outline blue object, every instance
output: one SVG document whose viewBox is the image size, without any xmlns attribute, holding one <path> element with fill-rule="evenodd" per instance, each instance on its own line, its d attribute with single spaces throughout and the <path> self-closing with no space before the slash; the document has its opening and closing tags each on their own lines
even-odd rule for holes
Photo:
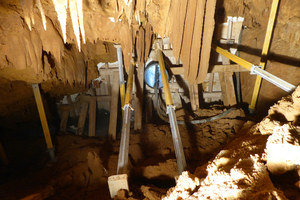
<svg viewBox="0 0 300 200">
<path fill-rule="evenodd" d="M 155 88 L 156 83 L 158 87 L 156 88 L 162 88 L 163 86 L 160 70 L 160 67 L 158 62 L 153 62 L 155 61 L 151 62 L 146 66 L 145 73 L 145 81 L 148 86 L 152 88 Z M 170 80 L 170 78 L 167 69 L 166 72 L 168 80 Z"/>
</svg>

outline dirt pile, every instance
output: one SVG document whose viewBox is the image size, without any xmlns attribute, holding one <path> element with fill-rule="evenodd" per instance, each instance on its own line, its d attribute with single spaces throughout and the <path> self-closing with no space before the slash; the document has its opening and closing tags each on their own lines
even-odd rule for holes
<svg viewBox="0 0 300 200">
<path fill-rule="evenodd" d="M 49 199 L 95 199 L 96 197 L 102 199 L 110 199 L 107 181 L 108 176 L 116 174 L 120 142 L 119 140 L 112 143 L 100 138 L 84 138 L 79 136 L 69 135 L 57 136 L 54 141 L 58 162 L 49 167 L 45 167 L 46 163 L 45 159 L 29 167 L 29 171 L 24 175 L 22 179 L 17 178 L 9 181 L 0 187 L 0 199 L 18 199 L 30 196 L 42 196 L 47 193 Z M 178 176 L 176 160 L 172 139 L 171 132 L 169 125 L 152 125 L 150 124 L 145 126 L 141 132 L 132 132 L 130 138 L 130 179 L 129 179 L 131 199 L 143 199 L 146 197 L 149 199 L 161 199 L 166 193 L 169 188 L 175 185 L 175 181 L 174 177 Z M 244 114 L 241 110 L 236 110 L 224 118 L 198 126 L 199 125 L 180 125 L 179 128 L 188 165 L 188 170 L 193 171 L 211 158 L 212 153 L 216 151 L 223 144 L 224 144 L 238 132 L 246 121 L 243 120 Z M 203 110 L 201 117 L 220 113 L 223 110 L 216 107 L 215 111 Z M 26 183 L 26 189 L 17 189 L 16 185 L 21 185 Z M 128 194 L 119 193 L 119 199 L 127 198 Z M 34 146 L 34 141 L 27 141 Z M 44 142 L 40 139 L 35 142 Z M 47 188 L 52 189 L 50 193 Z M 40 148 L 45 147 L 40 144 Z"/>
<path fill-rule="evenodd" d="M 300 87 L 291 95 L 283 99 L 269 109 L 269 115 L 260 123 L 254 125 L 248 121 L 238 135 L 238 137 L 228 144 L 207 164 L 197 168 L 193 176 L 187 172 L 179 177 L 177 185 L 169 190 L 167 196 L 163 199 L 175 199 L 179 198 L 188 199 L 197 199 L 201 198 L 216 199 L 297 199 L 300 197 L 299 179 L 299 153 L 300 149 L 299 144 L 300 132 L 298 124 L 299 112 L 300 112 L 299 101 Z M 189 181 L 193 184 L 186 185 Z"/>
</svg>

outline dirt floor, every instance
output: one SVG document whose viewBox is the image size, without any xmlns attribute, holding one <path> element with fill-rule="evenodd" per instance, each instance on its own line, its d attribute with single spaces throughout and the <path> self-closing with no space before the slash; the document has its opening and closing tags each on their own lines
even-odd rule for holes
<svg viewBox="0 0 300 200">
<path fill-rule="evenodd" d="M 129 182 L 130 192 L 120 191 L 115 199 L 226 199 L 300 199 L 300 172 L 299 168 L 300 160 L 300 129 L 299 125 L 300 107 L 300 87 L 294 94 L 283 99 L 269 109 L 269 115 L 258 124 L 248 119 L 240 108 L 221 119 L 199 125 L 180 125 L 179 129 L 187 162 L 187 170 L 175 181 L 174 177 L 178 177 L 177 167 L 170 129 L 169 125 L 157 125 L 149 124 L 144 126 L 142 131 L 136 132 L 132 131 L 130 138 L 130 175 Z M 47 199 L 51 200 L 62 199 L 110 199 L 107 181 L 108 177 L 116 174 L 119 149 L 119 139 L 111 143 L 104 138 L 87 138 L 71 135 L 61 135 L 54 137 L 54 143 L 56 148 L 57 162 L 53 164 L 49 163 L 43 138 L 16 141 L 10 145 L 16 146 L 8 151 L 8 157 L 12 159 L 8 167 L 1 166 L 0 198 L 9 200 L 20 199 Z M 225 111 L 220 107 L 213 107 L 209 109 L 203 109 L 196 113 L 199 117 L 203 118 L 215 115 Z M 178 110 L 177 115 L 179 120 L 186 113 Z"/>
</svg>

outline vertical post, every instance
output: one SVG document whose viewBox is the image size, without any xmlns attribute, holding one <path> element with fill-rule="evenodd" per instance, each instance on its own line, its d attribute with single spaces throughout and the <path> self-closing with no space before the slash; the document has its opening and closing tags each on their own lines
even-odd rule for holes
<svg viewBox="0 0 300 200">
<path fill-rule="evenodd" d="M 96 124 L 96 103 L 97 97 L 95 96 L 91 96 L 90 98 L 89 115 L 89 132 L 88 136 L 90 137 L 94 137 L 95 136 Z"/>
<path fill-rule="evenodd" d="M 230 106 L 235 105 L 237 104 L 235 92 L 233 80 L 233 72 L 224 72 L 225 83 L 226 85 L 227 97 L 228 103 Z"/>
<path fill-rule="evenodd" d="M 68 94 L 67 99 L 70 109 L 70 115 L 73 119 L 75 116 L 78 116 L 77 109 L 75 109 L 74 104 L 70 96 Z"/>
<path fill-rule="evenodd" d="M 273 32 L 273 28 L 275 21 L 275 19 L 279 2 L 279 0 L 273 0 L 270 13 L 269 20 L 265 37 L 265 39 L 262 51 L 261 60 L 259 66 L 261 66 L 261 69 L 265 69 L 265 65 L 267 60 L 267 57 L 269 49 L 271 38 Z M 251 112 L 255 109 L 257 101 L 259 91 L 261 84 L 262 79 L 259 75 L 258 77 L 257 75 L 255 85 L 252 98 L 251 103 L 249 106 L 250 112 Z"/>
<path fill-rule="evenodd" d="M 70 111 L 68 110 L 64 110 L 63 112 L 62 110 L 61 119 L 60 128 L 60 132 L 65 133 L 66 131 L 67 124 L 68 120 L 69 114 Z"/>
<path fill-rule="evenodd" d="M 77 128 L 76 134 L 79 135 L 83 135 L 84 127 L 86 119 L 86 117 L 88 109 L 88 105 L 89 103 L 85 101 L 82 106 L 79 119 L 78 123 Z"/>
<path fill-rule="evenodd" d="M 46 142 L 49 154 L 52 162 L 55 162 L 56 160 L 53 146 L 49 129 L 45 113 L 43 103 L 41 97 L 39 86 L 38 84 L 33 84 L 32 86 L 38 110 L 42 126 Z"/>
<path fill-rule="evenodd" d="M 195 111 L 198 109 L 199 109 L 199 97 L 198 88 L 198 84 L 189 84 L 189 92 L 191 104 L 192 110 Z"/>
<path fill-rule="evenodd" d="M 117 121 L 118 109 L 119 85 L 119 75 L 117 71 L 115 72 L 113 72 L 112 88 L 111 103 L 110 115 L 109 130 L 109 140 L 116 140 L 116 135 Z"/>
<path fill-rule="evenodd" d="M 137 79 L 135 79 L 136 85 L 136 93 L 135 106 L 135 110 L 134 115 L 135 113 L 134 119 L 135 121 L 134 126 L 134 130 L 138 130 L 142 128 L 142 124 L 143 106 L 143 102 L 144 76 L 144 64 L 140 62 L 140 66 L 138 66 L 137 75 Z"/>
</svg>

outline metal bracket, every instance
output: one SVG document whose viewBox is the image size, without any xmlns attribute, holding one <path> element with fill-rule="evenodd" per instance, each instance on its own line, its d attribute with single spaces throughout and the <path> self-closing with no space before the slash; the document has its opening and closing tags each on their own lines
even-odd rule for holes
<svg viewBox="0 0 300 200">
<path fill-rule="evenodd" d="M 253 75 L 257 75 L 256 71 L 255 70 L 256 68 L 260 68 L 261 70 L 262 66 L 252 65 L 251 69 L 250 70 L 250 74 Z"/>
</svg>

